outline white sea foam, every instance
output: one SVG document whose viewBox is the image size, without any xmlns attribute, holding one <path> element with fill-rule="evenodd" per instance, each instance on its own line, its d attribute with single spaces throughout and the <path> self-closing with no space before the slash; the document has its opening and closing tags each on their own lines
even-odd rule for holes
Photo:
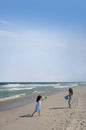
<svg viewBox="0 0 86 130">
<path fill-rule="evenodd" d="M 0 91 L 13 91 L 26 90 L 30 90 L 34 88 L 29 87 L 31 88 L 12 88 L 4 89 L 0 89 Z"/>
<path fill-rule="evenodd" d="M 6 84 L 8 85 L 4 85 L 2 86 L 8 88 L 15 87 L 19 87 L 21 85 L 19 84 Z"/>
<path fill-rule="evenodd" d="M 55 85 L 56 84 L 32 84 L 29 86 L 38 87 L 51 87 Z"/>
<path fill-rule="evenodd" d="M 3 87 L 8 88 L 13 88 L 16 87 L 14 88 L 19 87 L 29 87 L 33 85 L 27 84 L 6 84 L 8 85 L 3 85 Z"/>
<path fill-rule="evenodd" d="M 64 88 L 75 87 L 79 85 L 76 83 L 70 83 L 67 85 L 63 85 L 57 84 L 52 87 L 56 88 Z"/>
<path fill-rule="evenodd" d="M 11 84 L 3 85 L 3 87 L 8 88 L 16 88 L 19 87 L 17 88 L 27 87 L 25 88 L 30 87 L 34 87 L 32 88 L 37 87 L 51 87 L 55 85 L 56 84 L 43 84 L 39 83 L 41 84 Z M 60 85 L 58 84 L 57 84 L 58 86 Z"/>
<path fill-rule="evenodd" d="M 71 84 L 71 87 L 75 87 L 78 86 L 78 83 L 75 83 Z"/>
<path fill-rule="evenodd" d="M 34 91 L 33 93 L 38 93 L 38 91 Z"/>
<path fill-rule="evenodd" d="M 26 95 L 24 92 L 23 94 L 12 96 L 4 98 L 0 98 L 0 101 L 4 101 L 12 99 L 15 99 L 20 97 Z"/>
<path fill-rule="evenodd" d="M 13 91 L 24 90 L 30 90 L 34 88 L 12 88 L 10 89 L 9 90 L 9 91 Z"/>
<path fill-rule="evenodd" d="M 55 84 L 54 88 L 68 88 L 70 86 L 56 86 Z"/>
</svg>

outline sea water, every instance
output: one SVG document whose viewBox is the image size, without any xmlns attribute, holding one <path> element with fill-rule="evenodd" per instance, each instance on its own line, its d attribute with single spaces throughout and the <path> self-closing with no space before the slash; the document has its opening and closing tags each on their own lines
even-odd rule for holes
<svg viewBox="0 0 86 130">
<path fill-rule="evenodd" d="M 5 100 L 12 99 L 24 96 L 25 95 L 30 95 L 32 94 L 45 92 L 50 91 L 54 91 L 58 90 L 56 91 L 62 90 L 66 88 L 66 89 L 70 87 L 76 87 L 81 85 L 82 87 L 82 85 L 86 86 L 86 83 L 82 83 L 70 82 L 2 82 L 4 83 L 0 83 L 0 101 Z"/>
</svg>

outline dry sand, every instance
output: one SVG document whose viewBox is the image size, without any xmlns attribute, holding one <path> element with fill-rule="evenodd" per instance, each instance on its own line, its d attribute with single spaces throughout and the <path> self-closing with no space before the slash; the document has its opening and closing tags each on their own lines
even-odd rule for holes
<svg viewBox="0 0 86 130">
<path fill-rule="evenodd" d="M 76 87 L 78 88 L 74 88 L 74 93 L 72 103 L 72 108 L 70 109 L 69 110 L 68 105 L 64 97 L 67 93 L 68 92 L 62 92 L 56 95 L 49 96 L 48 99 L 47 99 L 42 102 L 41 117 L 40 115 L 39 117 L 37 112 L 33 117 L 31 117 L 31 113 L 34 111 L 35 103 L 36 102 L 28 104 L 21 107 L 16 108 L 0 112 L 0 130 L 86 130 L 86 87 Z"/>
</svg>

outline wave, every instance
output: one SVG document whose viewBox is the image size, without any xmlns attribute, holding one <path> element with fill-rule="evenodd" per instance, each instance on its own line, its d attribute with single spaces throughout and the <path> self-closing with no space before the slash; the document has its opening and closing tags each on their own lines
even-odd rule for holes
<svg viewBox="0 0 86 130">
<path fill-rule="evenodd" d="M 9 89 L 0 89 L 0 91 L 13 91 L 26 90 L 30 90 L 35 88 L 11 88 Z"/>
<path fill-rule="evenodd" d="M 17 98 L 19 97 L 27 94 L 38 93 L 45 91 L 51 90 L 55 90 L 67 88 L 72 87 L 76 87 L 80 85 L 80 83 L 75 83 L 77 82 L 73 83 L 66 83 L 62 82 L 64 83 L 60 82 L 62 83 L 58 82 L 60 83 L 57 83 L 53 84 L 55 83 L 49 84 L 40 84 L 42 83 L 38 84 L 11 84 L 1 85 L 0 88 L 0 101 L 3 100 L 5 100 Z M 5 97 L 9 95 L 11 97 Z M 23 93 L 25 94 L 20 94 Z"/>
<path fill-rule="evenodd" d="M 27 95 L 24 93 L 23 94 L 17 95 L 12 96 L 4 98 L 0 98 L 0 101 L 6 101 L 7 100 L 19 98 L 19 97 Z"/>
<path fill-rule="evenodd" d="M 10 89 L 9 90 L 9 91 L 13 91 L 24 90 L 30 90 L 34 88 L 12 88 Z"/>
<path fill-rule="evenodd" d="M 78 83 L 74 83 L 70 86 L 73 87 L 79 86 L 79 84 Z"/>
<path fill-rule="evenodd" d="M 1 88 L 24 88 L 33 87 L 31 88 L 40 87 L 46 87 L 56 85 L 54 84 L 5 84 L 7 85 L 2 85 Z"/>
<path fill-rule="evenodd" d="M 2 87 L 8 88 L 21 87 L 29 87 L 31 85 L 27 84 L 5 84 L 7 85 L 2 85 Z"/>
<path fill-rule="evenodd" d="M 54 86 L 56 84 L 43 84 L 39 83 L 41 84 L 10 84 L 2 85 L 2 87 L 8 87 L 6 88 L 13 87 L 30 87 L 28 86 L 32 87 L 36 87 L 39 86 L 37 87 L 46 86 L 44 87 L 49 86 Z"/>
<path fill-rule="evenodd" d="M 39 91 L 35 91 L 32 93 L 41 93 Z"/>
<path fill-rule="evenodd" d="M 78 85 L 78 83 L 69 83 L 68 85 L 64 85 L 58 84 L 52 87 L 57 88 L 66 88 L 73 87 L 77 87 Z"/>
<path fill-rule="evenodd" d="M 24 90 L 28 90 L 33 89 L 38 87 L 43 88 L 41 87 L 45 88 L 48 87 L 59 88 L 63 88 L 74 87 L 78 86 L 78 83 L 59 83 L 55 84 L 12 84 L 2 85 L 4 86 L 0 88 L 0 91 L 17 91 L 21 90 L 19 91 Z"/>
</svg>

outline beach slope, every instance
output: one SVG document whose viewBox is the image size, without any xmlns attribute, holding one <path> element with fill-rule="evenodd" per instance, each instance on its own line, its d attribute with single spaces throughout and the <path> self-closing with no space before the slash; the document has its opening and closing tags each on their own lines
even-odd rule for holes
<svg viewBox="0 0 86 130">
<path fill-rule="evenodd" d="M 57 94 L 49 96 L 47 100 L 46 98 L 42 103 L 42 105 L 41 116 L 38 116 L 37 112 L 32 118 L 31 115 L 34 110 L 35 104 L 35 102 L 12 109 L 0 112 L 0 130 L 86 130 L 86 87 L 77 87 L 75 88 L 74 89 L 74 93 L 72 103 L 72 108 L 70 109 L 69 110 L 68 105 L 64 97 L 67 93 L 68 92 L 61 92 Z"/>
</svg>

